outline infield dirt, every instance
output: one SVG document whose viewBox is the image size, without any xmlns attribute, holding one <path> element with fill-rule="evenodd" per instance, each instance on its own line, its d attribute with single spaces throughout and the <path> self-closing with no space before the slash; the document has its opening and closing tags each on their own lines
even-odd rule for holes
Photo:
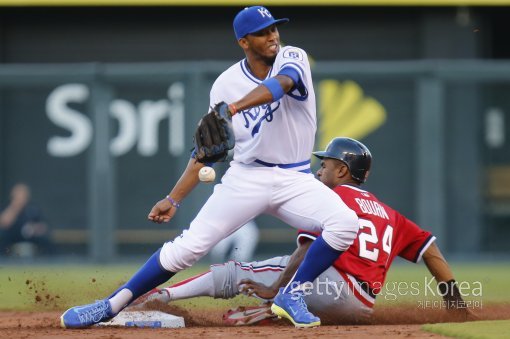
<svg viewBox="0 0 510 339">
<path fill-rule="evenodd" d="M 363 325 L 327 325 L 311 329 L 295 329 L 283 320 L 275 321 L 266 326 L 227 327 L 222 324 L 221 317 L 224 310 L 208 310 L 204 311 L 196 310 L 187 311 L 174 306 L 158 305 L 159 309 L 184 317 L 186 322 L 186 328 L 178 329 L 148 329 L 109 327 L 94 328 L 75 330 L 67 330 L 60 327 L 59 317 L 62 311 L 26 312 L 16 312 L 8 311 L 0 312 L 0 331 L 2 338 L 14 339 L 19 338 L 106 338 L 110 339 L 125 338 L 144 338 L 148 339 L 166 337 L 199 338 L 209 337 L 216 338 L 263 338 L 273 336 L 280 338 L 311 338 L 315 337 L 326 338 L 342 338 L 365 337 L 390 338 L 408 337 L 429 338 L 440 338 L 441 336 L 421 331 L 421 324 L 442 322 L 461 321 L 466 320 L 448 314 L 440 310 L 422 310 L 409 306 L 385 308 L 381 306 L 375 310 L 374 316 L 371 324 Z M 477 311 L 480 320 L 499 319 L 510 319 L 510 305 L 506 304 L 485 306 Z"/>
</svg>

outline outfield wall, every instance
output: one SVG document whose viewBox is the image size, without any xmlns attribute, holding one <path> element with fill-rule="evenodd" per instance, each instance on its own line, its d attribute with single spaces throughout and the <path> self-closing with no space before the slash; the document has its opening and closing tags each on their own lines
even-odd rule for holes
<svg viewBox="0 0 510 339">
<path fill-rule="evenodd" d="M 171 188 L 187 162 L 195 124 L 207 109 L 209 88 L 216 75 L 242 55 L 233 38 L 230 20 L 238 8 L 229 7 L 193 8 L 189 7 L 133 8 L 29 8 L 13 7 L 0 10 L 0 206 L 7 204 L 10 187 L 19 180 L 28 182 L 54 231 L 57 253 L 89 254 L 96 258 L 108 258 L 116 254 L 145 253 L 185 228 L 213 188 L 203 185 L 188 199 L 170 227 L 149 224 L 145 219 L 150 207 Z M 510 212 L 510 144 L 507 139 L 509 127 L 508 62 L 495 60 L 510 58 L 507 40 L 509 8 L 419 7 L 275 7 L 272 13 L 279 17 L 289 16 L 292 21 L 280 29 L 284 43 L 302 46 L 311 54 L 319 112 L 318 149 L 334 136 L 345 135 L 361 139 L 372 149 L 376 161 L 367 188 L 438 236 L 441 246 L 451 253 L 507 252 Z M 258 253 L 292 251 L 294 233 L 272 217 L 257 218 L 263 234 Z M 222 173 L 227 165 L 220 165 L 218 171 Z"/>
<path fill-rule="evenodd" d="M 126 252 L 131 244 L 144 243 L 154 246 L 168 235 L 162 226 L 149 224 L 145 219 L 154 202 L 165 195 L 180 175 L 188 160 L 195 124 L 208 107 L 208 91 L 215 77 L 227 64 L 207 63 L 130 64 L 25 65 L 0 67 L 2 110 L 1 131 L 2 145 L 1 168 L 4 193 L 16 181 L 27 181 L 55 231 L 55 241 L 65 244 L 91 244 L 90 253 L 99 256 L 112 242 L 120 243 L 120 253 Z M 510 64 L 504 62 L 446 61 L 396 62 L 316 63 L 314 69 L 319 111 L 319 127 L 316 148 L 322 148 L 335 135 L 345 135 L 361 139 L 372 149 L 375 164 L 367 188 L 436 234 L 442 247 L 453 252 L 470 252 L 505 249 L 487 230 L 497 230 L 496 216 L 504 220 L 509 195 L 506 130 L 503 126 L 507 102 L 504 92 L 510 79 Z M 211 191 L 212 186 L 204 184 L 185 201 L 171 227 L 179 229 L 187 225 Z M 292 242 L 292 231 L 282 231 L 283 224 L 265 216 L 258 221 L 263 231 L 263 241 L 275 244 Z M 487 219 L 490 208 L 499 213 Z M 226 165 L 220 165 L 217 171 L 222 172 Z M 484 243 L 484 237 L 489 237 L 490 243 Z"/>
</svg>

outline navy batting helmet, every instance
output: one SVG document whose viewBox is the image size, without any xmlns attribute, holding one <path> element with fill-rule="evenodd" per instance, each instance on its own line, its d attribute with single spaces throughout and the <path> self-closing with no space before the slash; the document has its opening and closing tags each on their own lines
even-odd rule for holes
<svg viewBox="0 0 510 339">
<path fill-rule="evenodd" d="M 366 181 L 371 166 L 372 158 L 371 153 L 365 145 L 358 141 L 350 138 L 342 137 L 336 137 L 326 147 L 325 151 L 321 151 L 313 152 L 314 155 L 320 159 L 327 158 L 337 159 L 345 163 L 348 167 L 352 177 L 361 183 Z"/>
</svg>

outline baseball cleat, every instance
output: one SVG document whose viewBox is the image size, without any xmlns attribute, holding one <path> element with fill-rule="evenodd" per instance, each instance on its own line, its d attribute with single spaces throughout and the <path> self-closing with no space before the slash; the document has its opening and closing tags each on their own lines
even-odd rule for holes
<svg viewBox="0 0 510 339">
<path fill-rule="evenodd" d="M 61 326 L 68 329 L 73 328 L 85 328 L 101 322 L 107 321 L 114 317 L 110 302 L 106 299 L 97 301 L 94 303 L 86 305 L 72 307 L 62 314 L 61 319 Z"/>
<path fill-rule="evenodd" d="M 223 321 L 226 325 L 233 326 L 240 326 L 257 324 L 258 325 L 262 325 L 268 322 L 276 319 L 276 315 L 272 313 L 269 305 L 260 305 L 262 306 L 246 307 L 241 306 L 235 309 L 231 309 L 223 315 Z"/>
<path fill-rule="evenodd" d="M 169 303 L 170 301 L 170 295 L 168 289 L 165 288 L 161 289 L 155 288 L 150 291 L 139 297 L 135 300 L 132 302 L 130 306 L 142 306 L 147 303 L 152 301 L 157 300 L 163 303 Z"/>
<path fill-rule="evenodd" d="M 305 328 L 306 327 L 315 327 L 321 325 L 320 319 L 308 311 L 307 306 L 303 298 L 303 292 L 300 291 L 292 293 L 284 293 L 282 288 L 280 288 L 279 292 L 275 298 L 271 307 L 272 312 L 279 317 L 288 319 L 293 323 L 295 327 Z"/>
</svg>

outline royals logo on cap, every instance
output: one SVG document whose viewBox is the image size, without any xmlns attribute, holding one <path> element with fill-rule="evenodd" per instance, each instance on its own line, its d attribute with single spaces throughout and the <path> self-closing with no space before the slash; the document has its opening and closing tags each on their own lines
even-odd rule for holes
<svg viewBox="0 0 510 339">
<path fill-rule="evenodd" d="M 270 12 L 265 8 L 263 7 L 258 8 L 257 10 L 263 17 L 266 16 L 269 18 L 272 18 L 272 16 Z"/>
<path fill-rule="evenodd" d="M 262 6 L 254 6 L 250 7 L 247 7 L 239 12 L 234 19 L 233 25 L 236 37 L 238 40 L 244 37 L 248 34 L 254 33 L 261 30 L 274 24 L 279 25 L 287 22 L 290 20 L 288 18 L 276 19 L 272 16 L 268 9 Z"/>
</svg>

